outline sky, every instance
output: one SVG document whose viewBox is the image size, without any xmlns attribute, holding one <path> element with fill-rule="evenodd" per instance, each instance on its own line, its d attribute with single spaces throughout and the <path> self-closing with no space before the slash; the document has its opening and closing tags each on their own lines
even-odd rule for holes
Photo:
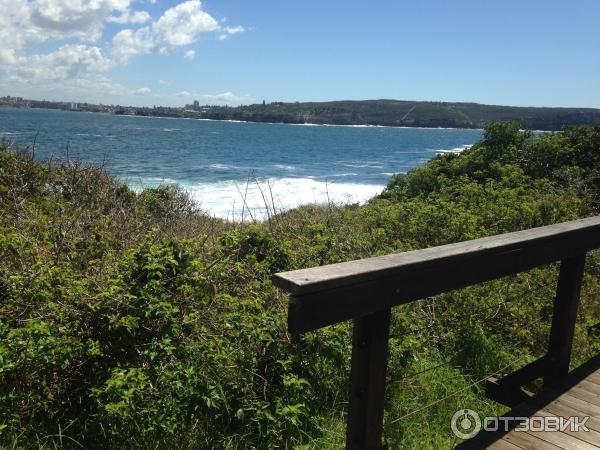
<svg viewBox="0 0 600 450">
<path fill-rule="evenodd" d="M 0 0 L 0 94 L 38 99 L 146 106 L 159 105 L 180 106 L 197 100 L 202 104 L 246 104 L 265 101 L 317 101 L 385 98 L 406 100 L 461 101 L 506 105 L 600 107 L 600 0 L 418 0 L 372 1 L 204 0 Z"/>
</svg>

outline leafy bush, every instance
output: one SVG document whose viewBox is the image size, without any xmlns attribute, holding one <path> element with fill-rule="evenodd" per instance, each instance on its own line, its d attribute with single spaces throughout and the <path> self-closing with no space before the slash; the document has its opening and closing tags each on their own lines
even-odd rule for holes
<svg viewBox="0 0 600 450">
<path fill-rule="evenodd" d="M 70 162 L 60 165 L 37 162 L 26 152 L 16 152 L 4 146 L 0 151 L 0 386 L 0 446 L 115 448 L 336 448 L 344 439 L 344 418 L 350 351 L 350 326 L 345 323 L 295 338 L 286 331 L 286 299 L 269 281 L 275 272 L 448 243 L 563 221 L 596 213 L 600 204 L 600 127 L 571 127 L 560 133 L 535 136 L 514 124 L 494 123 L 487 128 L 483 140 L 461 155 L 442 155 L 405 175 L 394 175 L 384 193 L 363 206 L 342 207 L 310 205 L 276 215 L 262 223 L 227 223 L 205 216 L 180 188 L 166 186 L 135 193 L 98 169 Z M 393 447 L 414 448 L 450 446 L 453 442 L 447 424 L 453 412 L 466 402 L 486 413 L 500 412 L 501 408 L 486 399 L 474 381 L 520 356 L 532 358 L 545 347 L 557 269 L 550 266 L 395 308 L 392 322 L 385 436 Z M 600 258 L 589 255 L 580 318 L 576 332 L 575 363 L 599 351 L 600 342 L 593 326 L 600 317 L 596 296 Z M 461 395 L 416 414 L 410 412 L 459 388 Z"/>
</svg>

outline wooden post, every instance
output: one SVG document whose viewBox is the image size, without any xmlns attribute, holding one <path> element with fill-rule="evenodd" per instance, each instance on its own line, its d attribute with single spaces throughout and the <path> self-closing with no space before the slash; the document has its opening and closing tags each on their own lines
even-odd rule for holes
<svg viewBox="0 0 600 450">
<path fill-rule="evenodd" d="M 499 384 L 492 380 L 494 389 L 502 391 L 512 390 L 542 376 L 546 386 L 568 373 L 573 338 L 586 252 L 600 248 L 600 216 L 596 216 L 527 230 L 436 247 L 275 274 L 273 278 L 274 284 L 292 295 L 288 309 L 288 330 L 296 335 L 348 320 L 354 320 L 351 381 L 346 449 L 382 449 L 383 409 L 391 307 L 452 290 L 469 286 L 562 260 L 554 307 L 554 313 L 548 351 L 545 357 L 520 369 Z"/>
<path fill-rule="evenodd" d="M 354 320 L 353 334 L 349 412 L 347 425 L 346 450 L 379 450 L 383 449 L 382 438 L 385 387 L 388 352 L 388 346 L 390 315 L 390 308 Z"/>
<path fill-rule="evenodd" d="M 562 260 L 560 270 L 554 306 L 547 356 L 549 362 L 544 379 L 544 387 L 568 374 L 574 330 L 578 310 L 580 293 L 584 269 L 586 253 L 577 256 Z"/>
</svg>

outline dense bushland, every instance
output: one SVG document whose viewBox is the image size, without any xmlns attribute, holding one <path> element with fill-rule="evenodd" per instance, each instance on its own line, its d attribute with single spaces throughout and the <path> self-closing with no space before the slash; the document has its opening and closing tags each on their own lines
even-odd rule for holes
<svg viewBox="0 0 600 450">
<path fill-rule="evenodd" d="M 307 206 L 272 216 L 264 223 L 234 224 L 208 218 L 179 188 L 166 186 L 136 194 L 100 169 L 72 163 L 35 162 L 30 152 L 13 150 L 5 143 L 0 152 L 0 446 L 19 448 L 337 448 L 343 444 L 351 329 L 346 323 L 295 338 L 286 332 L 286 299 L 269 281 L 274 272 L 459 241 L 558 222 L 597 213 L 600 206 L 600 127 L 571 127 L 559 133 L 534 136 L 511 123 L 499 122 L 488 125 L 483 140 L 461 155 L 442 155 L 405 175 L 395 175 L 384 193 L 364 206 Z M 557 270 L 555 265 L 396 308 L 393 316 L 385 433 L 391 448 L 445 448 L 455 442 L 448 425 L 453 412 L 465 406 L 483 413 L 500 413 L 503 408 L 484 398 L 479 380 L 503 368 L 505 373 L 544 353 Z M 600 350 L 600 341 L 594 325 L 600 321 L 599 286 L 600 259 L 592 253 L 587 263 L 585 284 L 576 334 L 575 364 Z M 449 398 L 422 411 L 411 413 L 450 394 Z"/>
<path fill-rule="evenodd" d="M 564 124 L 594 125 L 600 123 L 600 109 L 585 108 L 517 107 L 458 102 L 405 101 L 401 100 L 381 99 L 377 100 L 352 100 L 317 102 L 275 102 L 259 104 L 241 105 L 236 107 L 192 104 L 182 108 L 156 107 L 141 107 L 117 108 L 115 114 L 134 114 L 142 116 L 181 117 L 203 118 L 217 120 L 238 120 L 254 122 L 288 123 L 299 124 L 375 125 L 386 126 L 472 128 L 480 128 L 490 121 L 499 120 L 509 120 L 521 122 L 528 129 L 553 131 L 561 130 Z M 70 104 L 45 102 L 31 102 L 36 107 L 48 107 L 70 109 Z M 88 105 L 87 108 L 94 109 L 94 105 Z"/>
</svg>

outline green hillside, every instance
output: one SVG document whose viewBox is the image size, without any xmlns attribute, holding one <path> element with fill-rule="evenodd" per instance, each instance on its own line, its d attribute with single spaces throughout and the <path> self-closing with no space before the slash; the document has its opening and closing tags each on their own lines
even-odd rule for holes
<svg viewBox="0 0 600 450">
<path fill-rule="evenodd" d="M 372 125 L 391 126 L 483 128 L 487 122 L 494 120 L 506 120 L 520 122 L 524 128 L 542 130 L 559 130 L 566 124 L 583 124 L 592 125 L 600 123 L 600 110 L 588 108 L 550 108 L 499 106 L 468 103 L 425 102 L 390 100 L 366 100 L 361 101 L 306 102 L 298 103 L 284 103 L 280 102 L 234 107 L 197 107 L 198 114 L 204 118 L 266 122 L 305 123 L 351 125 Z"/>
<path fill-rule="evenodd" d="M 600 213 L 600 126 L 568 127 L 562 132 L 534 136 L 513 123 L 489 123 L 482 140 L 461 154 L 441 154 L 422 167 L 393 177 L 383 194 L 364 205 L 309 205 L 275 214 L 261 223 L 229 223 L 206 216 L 179 187 L 165 186 L 135 193 L 99 168 L 71 163 L 36 162 L 31 153 L 0 144 L 0 399 L 0 448 L 181 449 L 334 449 L 343 448 L 351 341 L 351 323 L 343 323 L 299 336 L 289 335 L 286 325 L 287 297 L 274 287 L 270 277 L 278 272 L 457 242 L 594 215 Z M 518 360 L 522 366 L 545 353 L 558 270 L 555 264 L 393 308 L 390 336 L 389 382 L 386 388 L 385 439 L 390 449 L 446 449 L 457 442 L 450 429 L 450 417 L 459 409 L 471 408 L 483 416 L 500 414 L 506 409 L 486 398 L 481 380 Z M 574 365 L 600 352 L 600 253 L 589 252 L 573 347 Z"/>
</svg>

